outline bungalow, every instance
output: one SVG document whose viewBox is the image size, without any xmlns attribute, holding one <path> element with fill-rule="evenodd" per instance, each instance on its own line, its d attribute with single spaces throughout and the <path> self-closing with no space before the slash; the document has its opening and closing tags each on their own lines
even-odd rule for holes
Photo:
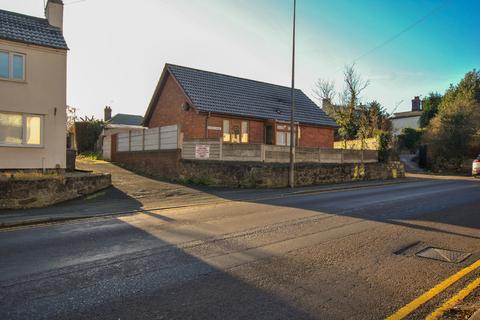
<svg viewBox="0 0 480 320">
<path fill-rule="evenodd" d="M 66 88 L 67 54 L 68 48 L 63 36 L 63 4 L 61 0 L 48 0 L 45 11 L 46 19 L 3 10 L 0 10 L 0 169 L 66 169 Z"/>
<path fill-rule="evenodd" d="M 287 87 L 211 72 L 170 64 L 166 64 L 144 117 L 143 126 L 150 128 L 173 125 L 179 125 L 183 140 L 216 138 L 222 139 L 224 143 L 261 143 L 284 146 L 290 145 L 290 131 L 291 89 Z M 295 121 L 296 142 L 299 147 L 333 148 L 334 131 L 337 126 L 334 120 L 330 118 L 310 99 L 301 90 L 295 89 L 296 106 Z"/>
</svg>

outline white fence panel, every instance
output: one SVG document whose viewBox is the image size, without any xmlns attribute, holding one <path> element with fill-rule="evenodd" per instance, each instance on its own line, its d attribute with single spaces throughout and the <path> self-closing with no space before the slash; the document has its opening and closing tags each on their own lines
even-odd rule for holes
<svg viewBox="0 0 480 320">
<path fill-rule="evenodd" d="M 130 149 L 130 151 L 142 151 L 143 149 L 143 132 L 139 131 L 140 132 L 131 132 Z"/>
<path fill-rule="evenodd" d="M 145 142 L 144 150 L 159 150 L 159 128 L 151 128 L 153 129 L 149 129 L 145 130 Z"/>
<path fill-rule="evenodd" d="M 130 147 L 130 144 L 129 133 L 119 133 L 117 139 L 118 152 L 125 152 L 129 151 Z"/>
<path fill-rule="evenodd" d="M 174 125 L 170 126 L 160 127 L 160 149 L 163 150 L 173 149 L 177 149 L 178 139 L 178 129 L 177 125 Z"/>
</svg>

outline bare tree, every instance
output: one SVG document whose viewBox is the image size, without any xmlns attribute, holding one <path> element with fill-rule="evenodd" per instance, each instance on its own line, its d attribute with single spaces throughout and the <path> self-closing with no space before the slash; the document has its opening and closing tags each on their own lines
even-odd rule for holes
<svg viewBox="0 0 480 320">
<path fill-rule="evenodd" d="M 369 80 L 364 80 L 357 72 L 354 64 L 345 66 L 344 75 L 345 88 L 341 96 L 343 103 L 349 108 L 355 108 L 359 103 L 362 92 L 369 86 L 370 82 Z"/>
<path fill-rule="evenodd" d="M 333 102 L 333 98 L 334 100 L 336 94 L 335 89 L 335 85 L 334 81 L 326 80 L 322 79 L 318 79 L 313 90 L 315 96 L 321 104 L 324 100 L 328 100 L 329 102 Z"/>
</svg>

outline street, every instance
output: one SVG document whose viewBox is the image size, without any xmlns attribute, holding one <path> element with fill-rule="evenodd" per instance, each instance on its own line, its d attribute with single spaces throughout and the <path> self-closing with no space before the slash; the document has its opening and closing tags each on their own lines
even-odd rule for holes
<svg viewBox="0 0 480 320">
<path fill-rule="evenodd" d="M 0 319 L 384 319 L 440 283 L 480 259 L 480 181 L 473 179 L 432 179 L 382 186 L 284 195 L 280 189 L 261 199 L 236 201 L 165 210 L 148 210 L 135 214 L 0 230 Z M 423 319 L 469 283 L 480 276 L 480 268 L 476 268 L 413 308 L 407 317 L 411 319 Z M 415 254 L 428 247 L 442 248 L 467 253 L 462 261 L 454 263 L 420 257 Z M 467 296 L 468 304 L 480 301 L 480 289 Z"/>
</svg>

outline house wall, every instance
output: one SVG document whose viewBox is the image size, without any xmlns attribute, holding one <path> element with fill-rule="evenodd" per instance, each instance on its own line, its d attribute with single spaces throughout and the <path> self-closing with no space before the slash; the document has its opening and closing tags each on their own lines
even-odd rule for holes
<svg viewBox="0 0 480 320">
<path fill-rule="evenodd" d="M 166 77 L 167 77 L 163 90 L 161 92 L 147 127 L 152 128 L 177 124 L 181 126 L 181 131 L 183 134 L 185 139 L 205 138 L 206 115 L 199 114 L 192 108 L 188 111 L 183 110 L 182 106 L 187 100 L 181 89 L 174 79 L 167 73 Z"/>
<path fill-rule="evenodd" d="M 58 50 L 8 41 L 0 40 L 0 50 L 18 52 L 26 55 L 25 66 L 26 80 L 22 82 L 5 80 L 0 80 L 0 111 L 39 114 L 44 116 L 43 133 L 43 147 L 8 147 L 0 146 L 0 169 L 40 169 L 43 165 L 47 168 L 54 168 L 58 165 L 61 169 L 66 167 L 66 70 L 67 54 L 65 50 Z"/>
<path fill-rule="evenodd" d="M 401 134 L 403 129 L 405 128 L 409 128 L 416 129 L 420 128 L 420 116 L 415 116 L 413 117 L 409 117 L 393 119 L 392 120 L 393 134 L 397 135 Z"/>
<path fill-rule="evenodd" d="M 334 128 L 328 128 L 300 125 L 300 136 L 299 147 L 312 147 L 329 148 L 333 148 L 334 142 Z"/>
<path fill-rule="evenodd" d="M 220 139 L 223 135 L 223 120 L 230 120 L 230 128 L 237 126 L 241 127 L 241 121 L 248 121 L 249 143 L 264 143 L 265 127 L 265 121 L 216 115 L 209 116 L 205 114 L 198 113 L 192 108 L 188 111 L 182 110 L 182 105 L 187 102 L 187 98 L 180 87 L 172 77 L 171 75 L 167 73 L 164 87 L 161 92 L 147 127 L 151 128 L 170 125 L 179 124 L 185 140 L 193 139 L 216 138 Z M 326 128 L 302 125 L 299 146 L 312 147 L 333 148 L 334 132 L 333 128 Z"/>
</svg>

